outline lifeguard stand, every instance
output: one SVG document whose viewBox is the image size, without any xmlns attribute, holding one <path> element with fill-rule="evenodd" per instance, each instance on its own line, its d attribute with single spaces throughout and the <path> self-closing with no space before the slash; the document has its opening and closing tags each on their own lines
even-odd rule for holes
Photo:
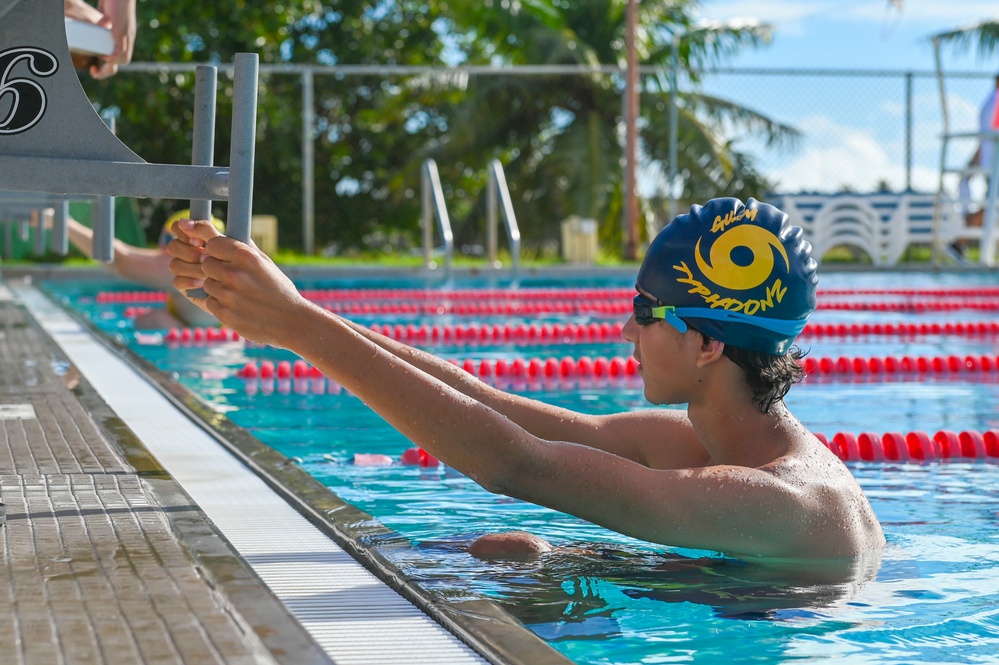
<svg viewBox="0 0 999 665">
<path fill-rule="evenodd" d="M 939 182 L 936 197 L 932 235 L 934 262 L 938 261 L 943 249 L 941 226 L 945 219 L 964 218 L 947 209 L 957 207 L 962 212 L 972 206 L 980 206 L 984 213 L 982 227 L 963 226 L 949 235 L 963 239 L 977 239 L 980 243 L 980 263 L 989 267 L 996 267 L 996 252 L 999 241 L 999 229 L 997 225 L 997 201 L 999 193 L 999 115 L 994 117 L 991 129 L 983 131 L 978 128 L 974 131 L 956 132 L 951 130 L 941 52 L 944 42 L 961 34 L 967 36 L 978 30 L 995 31 L 999 26 L 999 21 L 984 21 L 976 25 L 955 32 L 941 33 L 933 38 L 935 63 L 941 101 L 942 125 Z M 991 140 L 995 146 L 990 164 L 980 164 L 972 168 L 965 164 L 952 165 L 950 151 L 953 144 L 963 142 L 978 143 Z M 973 197 L 970 188 L 963 193 L 959 184 L 953 194 L 948 193 L 948 178 L 958 181 L 977 176 L 987 178 L 987 186 L 979 197 Z"/>
<path fill-rule="evenodd" d="M 0 0 L 0 191 L 23 193 L 21 197 L 38 195 L 42 201 L 54 197 L 153 197 L 191 200 L 192 216 L 208 218 L 212 199 L 228 200 L 227 235 L 245 242 L 250 239 L 256 111 L 258 55 L 246 53 L 237 54 L 235 61 L 231 151 L 228 169 L 213 165 L 216 85 L 216 67 L 197 67 L 192 165 L 149 164 L 123 144 L 105 124 L 88 100 L 75 70 L 67 42 L 62 0 Z M 113 217 L 105 213 L 94 221 L 94 258 L 105 261 L 113 260 Z"/>
</svg>

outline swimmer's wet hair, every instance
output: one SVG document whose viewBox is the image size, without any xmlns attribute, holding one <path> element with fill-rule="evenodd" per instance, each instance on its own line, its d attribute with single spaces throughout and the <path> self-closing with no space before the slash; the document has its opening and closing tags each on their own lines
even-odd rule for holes
<svg viewBox="0 0 999 665">
<path fill-rule="evenodd" d="M 722 354 L 743 370 L 747 383 L 753 394 L 753 401 L 762 413 L 769 413 L 773 405 L 782 401 L 792 386 L 804 379 L 804 371 L 800 362 L 806 353 L 794 344 L 784 355 L 777 355 L 760 352 L 725 344 Z M 707 344 L 712 338 L 697 330 Z"/>
</svg>

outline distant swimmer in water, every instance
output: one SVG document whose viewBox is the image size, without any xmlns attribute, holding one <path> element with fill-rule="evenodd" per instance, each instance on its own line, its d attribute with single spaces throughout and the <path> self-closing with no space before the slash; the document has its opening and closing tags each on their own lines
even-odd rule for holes
<svg viewBox="0 0 999 665">
<path fill-rule="evenodd" d="M 105 265 L 107 269 L 125 279 L 150 288 L 165 291 L 167 295 L 165 308 L 155 308 L 136 317 L 134 324 L 137 330 L 166 329 L 176 327 L 201 327 L 218 325 L 217 319 L 192 303 L 173 288 L 173 277 L 169 267 L 171 258 L 164 249 L 173 238 L 170 229 L 175 222 L 190 215 L 189 210 L 183 210 L 171 216 L 164 224 L 158 239 L 157 248 L 140 248 L 115 239 L 114 244 L 114 261 Z M 69 241 L 89 258 L 93 257 L 93 230 L 71 217 L 68 221 Z M 224 222 L 214 217 L 211 224 L 219 233 L 224 232 Z"/>
<path fill-rule="evenodd" d="M 802 375 L 801 352 L 793 343 L 815 306 L 817 275 L 810 245 L 779 208 L 752 199 L 718 198 L 677 217 L 654 238 L 638 273 L 632 314 L 623 329 L 623 338 L 633 344 L 646 399 L 656 405 L 686 405 L 686 409 L 654 409 L 594 416 L 553 406 L 491 387 L 447 361 L 378 334 L 307 300 L 264 252 L 221 234 L 207 221 L 180 221 L 174 228 L 177 239 L 168 246 L 175 287 L 182 292 L 203 286 L 208 296 L 193 301 L 247 339 L 289 349 L 349 390 L 416 444 L 488 490 L 550 507 L 633 537 L 664 545 L 721 552 L 743 560 L 798 562 L 812 568 L 879 552 L 886 540 L 863 491 L 844 464 L 789 412 L 783 398 Z M 474 545 L 496 554 L 503 547 L 545 549 L 528 534 Z"/>
</svg>

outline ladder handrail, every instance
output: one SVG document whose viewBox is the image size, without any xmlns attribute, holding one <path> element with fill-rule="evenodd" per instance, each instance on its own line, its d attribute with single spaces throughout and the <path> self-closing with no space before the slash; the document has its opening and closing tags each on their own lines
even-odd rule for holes
<svg viewBox="0 0 999 665">
<path fill-rule="evenodd" d="M 445 271 L 449 274 L 453 258 L 454 250 L 453 234 L 447 210 L 442 187 L 436 163 L 431 157 L 424 162 L 421 172 L 421 191 L 422 211 L 421 224 L 423 232 L 423 243 L 424 265 L 427 269 L 432 267 L 433 227 L 431 221 L 432 216 L 436 217 L 441 233 L 444 245 L 445 265 Z"/>
<path fill-rule="evenodd" d="M 498 268 L 500 265 L 497 258 L 498 237 L 497 208 L 498 206 L 502 211 L 510 247 L 512 262 L 512 270 L 515 275 L 519 272 L 521 244 L 521 236 L 502 164 L 499 159 L 492 159 L 489 164 L 488 170 L 487 201 L 487 220 L 488 258 L 491 265 Z"/>
</svg>

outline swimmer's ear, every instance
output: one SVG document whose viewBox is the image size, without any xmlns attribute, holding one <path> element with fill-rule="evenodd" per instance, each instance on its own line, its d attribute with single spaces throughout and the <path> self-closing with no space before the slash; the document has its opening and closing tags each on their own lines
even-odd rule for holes
<svg viewBox="0 0 999 665">
<path fill-rule="evenodd" d="M 698 366 L 702 367 L 717 361 L 722 358 L 725 346 L 724 342 L 704 336 L 700 349 L 698 359 Z"/>
</svg>

